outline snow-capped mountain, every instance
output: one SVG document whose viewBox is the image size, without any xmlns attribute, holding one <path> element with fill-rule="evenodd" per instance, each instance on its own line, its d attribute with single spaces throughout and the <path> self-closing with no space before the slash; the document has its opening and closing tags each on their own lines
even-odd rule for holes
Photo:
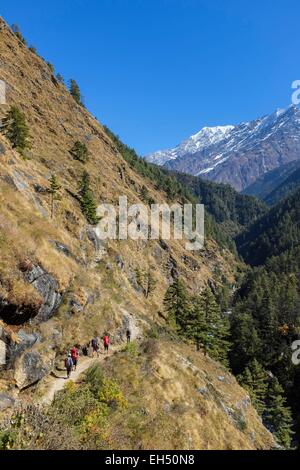
<svg viewBox="0 0 300 470">
<path fill-rule="evenodd" d="M 158 151 L 145 157 L 149 161 L 156 164 L 161 165 L 165 164 L 168 160 L 174 160 L 185 155 L 194 153 L 201 150 L 201 149 L 206 148 L 223 140 L 228 133 L 235 127 L 233 126 L 217 126 L 215 127 L 205 127 L 195 134 L 172 149 Z"/>
<path fill-rule="evenodd" d="M 170 169 L 201 176 L 214 181 L 229 183 L 237 189 L 242 190 L 251 184 L 263 174 L 291 161 L 300 159 L 300 110 L 294 106 L 284 109 L 280 109 L 272 114 L 250 122 L 245 122 L 235 126 L 228 126 L 206 127 L 201 130 L 174 148 L 168 150 L 156 152 L 145 157 L 149 161 L 166 167 Z"/>
</svg>

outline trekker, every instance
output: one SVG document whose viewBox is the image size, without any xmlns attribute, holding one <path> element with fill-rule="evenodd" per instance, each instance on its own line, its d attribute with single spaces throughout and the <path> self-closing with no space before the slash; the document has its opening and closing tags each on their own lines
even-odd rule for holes
<svg viewBox="0 0 300 470">
<path fill-rule="evenodd" d="M 94 357 L 95 353 L 98 358 L 99 354 L 99 341 L 97 337 L 94 337 L 92 340 L 91 345 L 92 343 L 92 354 Z"/>
<path fill-rule="evenodd" d="M 129 343 L 131 339 L 131 333 L 130 329 L 127 329 L 126 333 L 127 343 Z"/>
<path fill-rule="evenodd" d="M 109 337 L 106 333 L 103 338 L 104 352 L 106 352 L 108 355 L 110 341 Z"/>
<path fill-rule="evenodd" d="M 70 353 L 69 353 L 65 361 L 65 365 L 67 372 L 67 379 L 70 378 L 71 373 L 73 366 L 73 361 Z"/>
<path fill-rule="evenodd" d="M 79 355 L 79 354 L 78 350 L 76 346 L 74 346 L 70 351 L 73 363 L 73 368 L 75 371 L 78 363 Z"/>
</svg>

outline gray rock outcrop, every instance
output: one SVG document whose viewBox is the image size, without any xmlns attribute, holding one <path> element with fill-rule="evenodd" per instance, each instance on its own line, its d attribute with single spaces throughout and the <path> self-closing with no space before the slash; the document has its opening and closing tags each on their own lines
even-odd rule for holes
<svg viewBox="0 0 300 470">
<path fill-rule="evenodd" d="M 61 302 L 62 296 L 59 290 L 59 285 L 56 279 L 50 274 L 45 271 L 42 267 L 37 265 L 33 265 L 31 269 L 25 273 L 25 277 L 28 282 L 39 292 L 43 299 L 42 305 L 36 317 L 35 318 L 35 322 L 39 322 L 46 321 L 52 317 L 55 313 Z"/>
<path fill-rule="evenodd" d="M 19 357 L 15 362 L 14 377 L 17 387 L 21 390 L 29 386 L 34 384 L 40 380 L 52 370 L 55 353 L 53 352 L 43 355 L 37 351 L 27 351 Z"/>
</svg>

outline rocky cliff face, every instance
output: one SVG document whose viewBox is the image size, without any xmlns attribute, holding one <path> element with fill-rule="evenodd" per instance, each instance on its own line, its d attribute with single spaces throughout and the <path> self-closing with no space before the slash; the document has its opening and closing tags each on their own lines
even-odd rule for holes
<svg viewBox="0 0 300 470">
<path fill-rule="evenodd" d="M 283 165 L 300 158 L 300 110 L 294 105 L 285 110 L 278 110 L 274 113 L 254 121 L 243 123 L 239 125 L 211 128 L 205 128 L 200 132 L 173 149 L 165 151 L 160 151 L 144 157 L 148 160 L 163 165 L 167 168 L 195 175 L 199 175 L 212 181 L 230 184 L 239 191 L 254 183 L 262 175 Z"/>
<path fill-rule="evenodd" d="M 141 188 L 146 185 L 150 196 L 157 202 L 166 202 L 166 194 L 157 190 L 152 183 L 132 170 L 119 153 L 101 126 L 86 109 L 76 104 L 64 86 L 57 81 L 49 67 L 43 60 L 24 46 L 0 18 L 0 77 L 7 85 L 7 104 L 0 105 L 0 115 L 4 115 L 10 105 L 17 104 L 25 113 L 32 139 L 32 146 L 24 157 L 12 148 L 7 139 L 0 134 L 0 385 L 0 409 L 5 410 L 32 399 L 25 389 L 38 383 L 42 386 L 43 380 L 61 361 L 68 349 L 74 344 L 85 345 L 96 334 L 101 335 L 108 330 L 114 346 L 124 341 L 124 332 L 128 324 L 139 325 L 139 337 L 143 337 L 145 333 L 153 324 L 165 327 L 162 302 L 166 289 L 174 276 L 180 275 L 187 283 L 192 293 L 208 284 L 217 286 L 224 278 L 234 283 L 237 260 L 227 249 L 221 247 L 211 238 L 206 240 L 205 249 L 199 252 L 186 252 L 183 241 L 101 241 L 83 216 L 77 198 L 79 181 L 83 170 L 89 171 L 95 200 L 117 204 L 120 195 L 127 195 L 129 203 L 141 202 Z M 269 447 L 272 439 L 262 425 L 251 405 L 247 421 L 250 427 L 255 427 L 264 439 L 254 440 L 242 431 L 234 444 L 236 448 Z M 55 217 L 51 220 L 51 199 L 49 195 L 49 178 L 55 172 L 62 186 L 62 199 L 55 206 Z M 138 272 L 151 269 L 157 283 L 154 294 L 146 298 L 141 287 Z M 84 165 L 71 157 L 69 150 L 76 140 L 86 142 L 91 159 Z M 177 389 L 157 390 L 159 402 L 160 392 L 181 402 L 182 398 Z M 201 413 L 196 402 L 191 401 L 195 428 L 201 421 Z M 207 410 L 205 428 L 213 426 L 214 413 Z M 182 358 L 195 353 L 192 346 L 183 346 Z M 219 420 L 227 420 L 228 415 L 225 408 L 219 407 Z M 168 366 L 169 357 L 161 354 L 161 365 L 173 369 L 174 365 Z M 195 392 L 192 382 L 185 391 L 187 397 Z M 206 447 L 216 446 L 212 438 L 208 437 Z M 166 351 L 172 351 L 172 340 L 165 344 Z M 242 390 L 236 385 L 232 390 L 232 394 Z M 182 436 L 177 446 L 185 446 Z M 140 378 L 147 384 L 147 375 Z M 198 439 L 191 446 L 201 445 Z"/>
</svg>

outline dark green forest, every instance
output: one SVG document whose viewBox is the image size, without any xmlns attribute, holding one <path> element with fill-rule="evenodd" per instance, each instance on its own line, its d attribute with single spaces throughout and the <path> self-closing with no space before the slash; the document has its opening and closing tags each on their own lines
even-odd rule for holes
<svg viewBox="0 0 300 470">
<path fill-rule="evenodd" d="M 243 195 L 234 190 L 231 186 L 212 182 L 194 176 L 181 173 L 172 173 L 179 182 L 190 190 L 197 200 L 205 205 L 207 211 L 213 216 L 215 221 L 219 224 L 231 235 L 235 235 L 245 228 L 250 226 L 253 222 L 264 214 L 267 210 L 267 206 L 256 198 L 251 196 Z"/>
<path fill-rule="evenodd" d="M 231 336 L 232 348 L 230 354 L 230 362 L 233 372 L 239 375 L 241 383 L 254 395 L 258 394 L 259 407 L 263 418 L 268 426 L 268 414 L 270 410 L 270 399 L 266 393 L 259 391 L 262 379 L 256 381 L 250 373 L 254 363 L 265 378 L 264 386 L 272 384 L 273 388 L 279 392 L 280 411 L 277 416 L 279 433 L 284 432 L 286 438 L 292 428 L 299 438 L 300 426 L 300 408 L 299 404 L 300 388 L 300 370 L 292 362 L 291 343 L 299 337 L 300 329 L 300 285 L 299 281 L 300 267 L 300 189 L 273 208 L 244 233 L 238 236 L 236 240 L 238 251 L 248 265 L 248 270 L 240 287 L 235 296 L 233 314 L 231 318 Z M 293 423 L 288 412 L 288 406 L 292 409 Z M 291 442 L 291 435 L 286 442 Z"/>
</svg>

